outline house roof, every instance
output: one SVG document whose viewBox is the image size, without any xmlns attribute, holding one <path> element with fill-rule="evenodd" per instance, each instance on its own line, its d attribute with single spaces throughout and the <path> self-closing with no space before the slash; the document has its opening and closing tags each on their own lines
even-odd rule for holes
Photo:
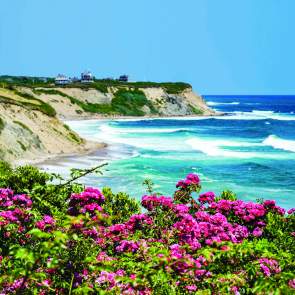
<svg viewBox="0 0 295 295">
<path fill-rule="evenodd" d="M 59 73 L 55 79 L 56 81 L 59 80 L 69 80 L 69 78 L 67 76 L 60 74 Z"/>
</svg>

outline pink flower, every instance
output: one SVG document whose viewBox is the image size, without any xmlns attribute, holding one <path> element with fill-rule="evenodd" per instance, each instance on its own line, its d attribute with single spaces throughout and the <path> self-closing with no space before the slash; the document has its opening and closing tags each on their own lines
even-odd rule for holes
<svg viewBox="0 0 295 295">
<path fill-rule="evenodd" d="M 295 278 L 291 280 L 289 280 L 288 285 L 289 287 L 295 289 Z"/>
<path fill-rule="evenodd" d="M 42 220 L 37 221 L 36 223 L 36 227 L 40 229 L 41 230 L 45 230 L 45 229 L 49 231 L 50 231 L 55 224 L 55 220 L 50 216 L 48 215 L 44 215 Z"/>
<path fill-rule="evenodd" d="M 80 213 L 86 213 L 86 212 L 90 213 L 93 218 L 95 215 L 95 211 L 102 211 L 102 207 L 98 206 L 105 202 L 105 198 L 103 195 L 98 189 L 92 188 L 86 188 L 84 191 L 79 194 L 72 194 L 70 198 L 68 214 L 76 216 Z"/>
<path fill-rule="evenodd" d="M 263 203 L 264 206 L 270 208 L 274 207 L 276 203 L 275 202 L 274 200 L 265 200 Z"/>
<path fill-rule="evenodd" d="M 138 243 L 133 241 L 126 240 L 122 240 L 118 246 L 116 247 L 116 251 L 119 252 L 133 252 L 133 253 L 137 251 L 139 247 Z"/>
<path fill-rule="evenodd" d="M 187 205 L 183 204 L 176 204 L 175 206 L 174 204 L 173 211 L 177 214 L 184 214 L 189 212 L 189 207 Z"/>
<path fill-rule="evenodd" d="M 263 233 L 262 229 L 258 227 L 257 227 L 253 230 L 252 235 L 256 237 L 260 237 Z"/>
<path fill-rule="evenodd" d="M 198 197 L 199 202 L 204 203 L 212 203 L 214 201 L 215 197 L 215 196 L 214 192 L 205 192 L 207 193 L 200 194 L 199 199 Z"/>
<path fill-rule="evenodd" d="M 260 267 L 263 274 L 268 277 L 272 275 L 272 274 L 276 274 L 281 272 L 281 269 L 278 263 L 275 259 L 261 258 L 259 261 Z"/>
<path fill-rule="evenodd" d="M 161 207 L 164 209 L 171 209 L 173 206 L 173 201 L 171 197 L 159 196 L 159 197 L 154 195 L 150 196 L 146 195 L 142 197 L 141 205 L 150 211 L 154 210 L 157 207 Z"/>
<path fill-rule="evenodd" d="M 196 291 L 197 290 L 197 286 L 195 285 L 188 285 L 184 287 L 186 288 L 184 289 L 186 289 L 190 292 Z"/>
<path fill-rule="evenodd" d="M 45 215 L 43 218 L 44 222 L 47 224 L 54 225 L 55 224 L 55 220 L 50 216 L 49 215 Z"/>
<path fill-rule="evenodd" d="M 177 188 L 180 188 L 185 189 L 190 186 L 193 185 L 199 185 L 200 183 L 200 179 L 198 175 L 197 174 L 189 173 L 184 180 L 180 180 L 176 185 Z"/>
</svg>

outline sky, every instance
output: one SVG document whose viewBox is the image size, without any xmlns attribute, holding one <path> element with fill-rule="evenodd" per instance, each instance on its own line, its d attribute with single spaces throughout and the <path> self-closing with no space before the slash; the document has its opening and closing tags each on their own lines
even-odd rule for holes
<svg viewBox="0 0 295 295">
<path fill-rule="evenodd" d="M 97 78 L 116 77 L 121 74 L 128 74 L 133 81 L 181 81 L 191 83 L 196 92 L 203 94 L 295 94 L 295 40 L 294 36 L 295 22 L 295 0 L 289 0 L 115 0 L 2 0 L 0 6 L 0 74 L 38 76 L 54 76 L 61 73 L 71 76 L 78 76 L 86 69 L 90 69 Z"/>
</svg>

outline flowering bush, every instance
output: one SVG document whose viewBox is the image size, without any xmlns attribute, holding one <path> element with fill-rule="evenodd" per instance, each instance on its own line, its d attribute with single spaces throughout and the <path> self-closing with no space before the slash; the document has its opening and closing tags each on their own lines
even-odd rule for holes
<svg viewBox="0 0 295 295">
<path fill-rule="evenodd" d="M 272 201 L 266 201 L 257 203 L 238 200 L 229 192 L 224 192 L 220 197 L 211 192 L 202 193 L 195 199 L 191 193 L 199 193 L 201 186 L 199 176 L 190 173 L 185 179 L 178 182 L 176 191 L 173 197 L 152 194 L 143 196 L 141 203 L 144 209 L 141 214 L 139 204 L 125 194 L 113 194 L 110 189 L 85 188 L 77 184 L 71 184 L 67 187 L 46 184 L 42 189 L 39 184 L 28 189 L 29 194 L 20 194 L 18 185 L 17 195 L 12 191 L 13 187 L 0 189 L 0 233 L 1 237 L 0 270 L 0 294 L 142 294 L 290 294 L 295 291 L 295 248 L 294 233 L 295 223 L 294 208 L 286 212 Z M 54 202 L 54 194 L 59 202 Z"/>
</svg>

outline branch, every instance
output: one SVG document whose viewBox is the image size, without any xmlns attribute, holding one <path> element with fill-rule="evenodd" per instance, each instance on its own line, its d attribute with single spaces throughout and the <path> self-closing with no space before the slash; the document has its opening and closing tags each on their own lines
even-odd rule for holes
<svg viewBox="0 0 295 295">
<path fill-rule="evenodd" d="M 57 188 L 59 188 L 67 185 L 74 181 L 87 175 L 88 174 L 89 174 L 95 171 L 100 168 L 104 167 L 104 166 L 108 165 L 108 163 L 104 163 L 100 165 L 93 168 L 87 169 L 86 168 L 85 172 L 80 175 L 73 178 L 72 178 L 66 182 L 61 184 L 57 185 Z"/>
</svg>

